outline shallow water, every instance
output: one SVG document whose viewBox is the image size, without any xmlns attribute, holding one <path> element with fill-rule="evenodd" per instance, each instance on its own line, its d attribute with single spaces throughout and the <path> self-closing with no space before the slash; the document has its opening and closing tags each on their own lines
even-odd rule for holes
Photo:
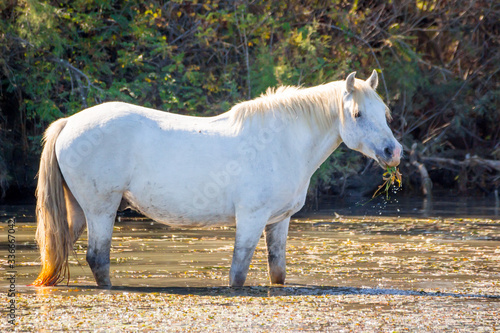
<svg viewBox="0 0 500 333">
<path fill-rule="evenodd" d="M 348 202 L 332 202 L 319 211 L 299 214 L 292 219 L 287 246 L 287 284 L 296 285 L 406 288 L 411 289 L 434 286 L 447 289 L 478 277 L 478 262 L 486 263 L 479 274 L 484 277 L 484 281 L 498 279 L 499 275 L 499 259 L 500 222 L 489 202 L 465 200 L 460 201 L 448 199 L 433 203 L 433 211 L 422 212 L 422 201 L 402 199 L 386 203 L 379 198 L 362 206 Z M 114 286 L 147 287 L 202 287 L 227 285 L 235 228 L 191 229 L 172 228 L 142 217 L 128 217 L 121 215 L 115 225 L 111 256 L 111 273 Z M 32 206 L 2 206 L 0 210 L 0 217 L 17 216 L 16 232 L 18 283 L 22 286 L 30 283 L 37 275 L 39 266 L 34 234 L 36 228 Z M 93 277 L 85 261 L 86 233 L 76 243 L 76 256 L 71 256 L 71 285 L 94 285 Z M 262 238 L 256 250 L 246 285 L 268 285 L 265 244 Z M 1 248 L 6 251 L 7 225 L 1 225 L 0 230 L 2 237 Z M 5 267 L 7 252 L 1 258 Z M 429 274 L 436 276 L 429 283 Z M 28 291 L 33 289 L 21 287 Z"/>
<path fill-rule="evenodd" d="M 181 314 L 187 297 L 195 297 L 192 306 L 203 312 L 210 303 L 221 311 L 234 304 L 247 305 L 254 296 L 262 299 L 255 304 L 256 309 L 269 303 L 274 312 L 284 299 L 292 310 L 312 311 L 308 302 L 314 303 L 314 316 L 338 307 L 337 315 L 342 314 L 353 320 L 351 311 L 367 311 L 378 320 L 375 309 L 401 320 L 401 329 L 408 318 L 400 315 L 416 306 L 439 307 L 444 305 L 461 310 L 488 325 L 484 328 L 500 327 L 497 319 L 500 312 L 500 220 L 488 202 L 472 206 L 451 200 L 453 205 L 435 202 L 433 210 L 422 212 L 422 202 L 400 199 L 400 203 L 379 204 L 373 201 L 363 207 L 329 206 L 317 212 L 300 214 L 292 219 L 287 246 L 287 278 L 285 287 L 271 286 L 268 281 L 265 246 L 262 238 L 253 258 L 245 288 L 227 288 L 235 228 L 193 229 L 175 229 L 144 218 L 121 216 L 115 224 L 111 256 L 111 277 L 114 288 L 108 292 L 97 288 L 85 259 L 86 235 L 76 243 L 76 257 L 70 258 L 71 276 L 68 286 L 52 288 L 37 288 L 26 286 L 35 279 L 39 269 L 38 254 L 34 241 L 35 227 L 32 207 L 0 207 L 0 217 L 17 216 L 16 235 L 16 280 L 21 328 L 30 330 L 39 326 L 30 326 L 45 305 L 68 316 L 74 307 L 85 309 L 89 302 L 98 298 L 102 312 L 112 306 L 124 306 L 133 303 L 135 308 L 149 308 L 166 297 L 173 312 L 177 305 Z M 2 223 L 0 227 L 0 247 L 2 251 L 2 271 L 7 272 L 7 225 Z M 312 329 L 316 321 L 305 320 L 304 326 L 277 326 L 295 329 Z M 95 329 L 92 323 L 82 319 L 84 329 Z M 387 304 L 388 299 L 399 302 L 397 306 Z M 331 317 L 325 327 L 335 327 Z M 306 303 L 301 305 L 293 303 L 298 299 Z M 241 316 L 248 317 L 247 309 L 242 311 Z M 0 289 L 5 290 L 9 287 L 3 282 Z M 117 310 L 116 319 L 125 314 Z M 107 316 L 95 311 L 94 316 Z M 69 323 L 59 329 L 71 327 Z M 382 217 L 378 212 L 389 213 Z M 179 330 L 189 330 L 181 325 Z M 467 312 L 475 306 L 475 312 Z M 426 321 L 419 317 L 423 326 Z M 144 312 L 153 315 L 148 309 Z"/>
</svg>

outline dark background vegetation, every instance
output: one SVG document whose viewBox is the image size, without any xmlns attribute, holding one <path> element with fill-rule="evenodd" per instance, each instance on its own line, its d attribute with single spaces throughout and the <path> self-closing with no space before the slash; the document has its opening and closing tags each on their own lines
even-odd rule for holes
<svg viewBox="0 0 500 333">
<path fill-rule="evenodd" d="M 379 93 L 392 110 L 393 120 L 390 126 L 403 144 L 408 158 L 413 145 L 415 160 L 427 169 L 436 189 L 441 188 L 464 194 L 487 195 L 499 187 L 500 177 L 495 165 L 500 158 L 499 63 L 500 6 L 498 1 L 431 0 L 427 1 L 314 1 L 278 0 L 256 1 L 193 0 L 157 1 L 128 0 L 118 1 L 83 0 L 64 1 L 2 0 L 0 4 L 0 195 L 7 200 L 32 198 L 41 147 L 40 140 L 44 129 L 55 119 L 73 114 L 84 108 L 106 101 L 119 100 L 182 114 L 209 116 L 224 112 L 239 101 L 257 96 L 271 85 L 314 85 L 344 78 L 352 71 L 357 71 L 360 78 L 367 78 L 374 68 L 379 70 Z M 360 154 L 341 148 L 330 157 L 314 176 L 310 189 L 312 194 L 370 193 L 380 183 L 382 170 Z M 407 157 L 400 166 L 408 193 L 419 193 L 421 175 Z"/>
</svg>

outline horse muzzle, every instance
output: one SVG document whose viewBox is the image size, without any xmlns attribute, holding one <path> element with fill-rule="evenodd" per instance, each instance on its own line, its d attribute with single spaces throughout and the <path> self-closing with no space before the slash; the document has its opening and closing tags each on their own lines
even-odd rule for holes
<svg viewBox="0 0 500 333">
<path fill-rule="evenodd" d="M 378 163 L 384 168 L 391 167 L 395 167 L 399 165 L 401 160 L 402 152 L 402 146 L 398 143 L 394 144 L 387 145 L 382 151 L 377 151 L 376 158 Z"/>
</svg>

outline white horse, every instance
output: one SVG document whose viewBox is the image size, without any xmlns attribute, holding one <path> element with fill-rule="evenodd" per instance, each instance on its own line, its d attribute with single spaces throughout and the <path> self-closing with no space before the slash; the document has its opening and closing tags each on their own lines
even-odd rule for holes
<svg viewBox="0 0 500 333">
<path fill-rule="evenodd" d="M 355 73 L 351 73 L 345 81 L 338 81 L 310 88 L 284 87 L 272 90 L 258 98 L 238 104 L 225 114 L 204 118 L 178 115 L 118 102 L 107 103 L 87 109 L 67 118 L 57 120 L 47 129 L 40 165 L 37 192 L 37 240 L 41 250 L 42 270 L 33 286 L 54 285 L 69 277 L 68 258 L 74 244 L 86 226 L 88 235 L 87 261 L 99 287 L 110 287 L 110 249 L 114 222 L 118 208 L 130 207 L 157 221 L 174 226 L 207 226 L 237 225 L 229 282 L 231 286 L 243 286 L 252 256 L 261 235 L 264 230 L 268 253 L 268 266 L 271 283 L 283 284 L 285 279 L 285 248 L 290 216 L 303 207 L 311 175 L 341 143 L 374 159 L 383 167 L 399 165 L 402 149 L 387 125 L 388 109 L 375 91 L 379 79 L 375 70 L 367 81 L 355 79 Z"/>
</svg>

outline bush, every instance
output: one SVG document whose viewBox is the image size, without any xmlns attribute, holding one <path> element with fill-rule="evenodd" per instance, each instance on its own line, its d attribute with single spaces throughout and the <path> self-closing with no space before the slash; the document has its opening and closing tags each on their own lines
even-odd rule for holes
<svg viewBox="0 0 500 333">
<path fill-rule="evenodd" d="M 393 130 L 407 148 L 415 141 L 421 144 L 425 154 L 440 154 L 459 159 L 470 153 L 493 159 L 498 158 L 500 114 L 498 110 L 499 8 L 489 1 L 400 1 L 394 2 L 340 1 L 323 2 L 279 1 L 238 2 L 224 0 L 126 1 L 81 0 L 65 1 L 10 0 L 0 3 L 0 66 L 1 70 L 0 117 L 3 144 L 14 147 L 10 156 L 0 155 L 7 163 L 0 173 L 10 175 L 0 186 L 13 179 L 17 185 L 32 185 L 42 131 L 55 119 L 105 101 L 119 100 L 182 114 L 208 116 L 226 111 L 236 102 L 257 96 L 269 86 L 284 85 L 313 85 L 345 78 L 350 71 L 359 71 L 359 77 L 367 77 L 374 67 L 381 72 L 380 94 L 393 110 Z M 360 156 L 342 151 L 329 158 L 312 182 L 324 190 L 339 185 L 337 176 L 361 170 L 366 163 Z M 14 168 L 21 164 L 28 168 Z"/>
</svg>

